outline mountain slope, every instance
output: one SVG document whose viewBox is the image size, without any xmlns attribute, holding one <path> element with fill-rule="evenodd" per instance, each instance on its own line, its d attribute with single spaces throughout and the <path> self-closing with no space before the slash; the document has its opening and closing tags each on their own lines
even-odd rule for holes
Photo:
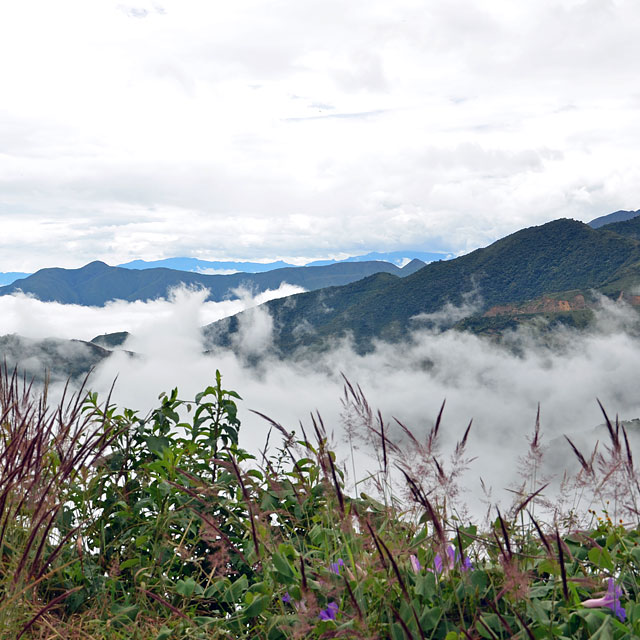
<svg viewBox="0 0 640 640">
<path fill-rule="evenodd" d="M 614 232 L 624 236 L 640 240 L 640 215 L 624 221 L 614 222 L 601 227 L 600 229 Z"/>
<path fill-rule="evenodd" d="M 30 276 L 0 288 L 0 295 L 9 295 L 19 291 L 31 294 L 41 300 L 89 306 L 102 306 L 110 300 L 119 299 L 128 301 L 156 299 L 167 296 L 171 288 L 181 285 L 206 288 L 210 290 L 209 300 L 219 301 L 229 296 L 232 290 L 242 286 L 255 293 L 277 288 L 284 283 L 301 286 L 309 291 L 329 286 L 346 284 L 378 272 L 388 272 L 400 275 L 411 273 L 411 268 L 405 271 L 389 263 L 378 262 L 339 263 L 323 267 L 291 267 L 257 274 L 207 275 L 161 268 L 140 270 L 111 267 L 97 260 L 79 269 L 50 268 L 41 270 Z"/>
<path fill-rule="evenodd" d="M 52 381 L 64 381 L 68 378 L 79 379 L 83 377 L 110 355 L 111 351 L 94 344 L 85 341 L 50 338 L 42 340 L 37 340 L 11 334 L 0 336 L 0 355 L 10 371 L 16 367 L 21 375 L 26 374 L 27 378 L 33 377 L 37 380 L 43 381 L 49 376 Z"/>
<path fill-rule="evenodd" d="M 580 222 L 563 219 L 540 226 L 521 230 L 487 247 L 453 260 L 431 263 L 403 280 L 388 274 L 378 274 L 352 284 L 302 294 L 265 303 L 277 328 L 275 343 L 282 353 L 287 353 L 298 347 L 309 346 L 318 347 L 346 333 L 351 333 L 359 350 L 368 350 L 373 338 L 396 340 L 404 336 L 415 325 L 414 316 L 436 312 L 448 302 L 459 306 L 472 291 L 479 300 L 477 313 L 496 305 L 526 301 L 548 293 L 599 287 L 640 274 L 640 242 L 607 230 L 596 230 Z M 244 314 L 240 314 L 208 326 L 204 331 L 212 344 L 230 344 Z"/>
<path fill-rule="evenodd" d="M 592 220 L 587 224 L 593 228 L 599 228 L 609 224 L 629 220 L 640 215 L 640 210 L 634 211 L 620 210 Z"/>
</svg>

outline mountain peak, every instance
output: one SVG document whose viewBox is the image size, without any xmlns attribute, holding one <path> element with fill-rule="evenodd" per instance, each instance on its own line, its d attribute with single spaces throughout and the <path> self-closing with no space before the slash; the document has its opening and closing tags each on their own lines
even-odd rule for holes
<svg viewBox="0 0 640 640">
<path fill-rule="evenodd" d="M 627 221 L 640 215 L 640 209 L 635 211 L 620 210 L 607 215 L 596 218 L 590 221 L 588 225 L 595 229 L 611 223 Z"/>
</svg>

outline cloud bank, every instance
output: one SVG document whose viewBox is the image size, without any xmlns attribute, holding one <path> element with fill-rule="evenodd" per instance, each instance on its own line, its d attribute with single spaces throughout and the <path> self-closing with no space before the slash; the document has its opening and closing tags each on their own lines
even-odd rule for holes
<svg viewBox="0 0 640 640">
<path fill-rule="evenodd" d="M 103 307 L 92 307 L 41 301 L 22 293 L 0 297 L 0 313 L 3 334 L 17 333 L 26 337 L 40 339 L 52 337 L 70 339 L 90 340 L 101 334 L 123 331 L 128 331 L 136 335 L 143 335 L 150 325 L 162 333 L 165 321 L 179 323 L 182 318 L 189 321 L 189 330 L 216 321 L 272 299 L 293 295 L 305 291 L 300 287 L 284 283 L 276 290 L 268 290 L 255 296 L 242 289 L 234 291 L 236 298 L 218 302 L 205 302 L 206 290 L 194 291 L 178 289 L 167 299 L 160 298 L 152 301 L 139 301 L 131 302 L 119 300 L 109 302 Z M 176 327 L 177 333 L 184 333 L 188 329 Z M 164 335 L 169 338 L 170 331 L 165 330 Z"/>
<path fill-rule="evenodd" d="M 313 258 L 408 248 L 462 252 L 486 244 L 517 229 L 564 216 L 587 220 L 617 209 L 636 209 L 640 174 L 637 72 L 640 5 L 630 1 L 541 0 L 536 3 L 399 0 L 395 3 L 325 0 L 230 3 L 224 7 L 202 0 L 103 2 L 27 0 L 3 6 L 0 17 L 0 57 L 13 62 L 0 68 L 3 98 L 0 114 L 0 271 L 30 271 L 47 266 L 77 267 L 97 258 L 114 265 L 135 258 L 155 259 L 183 255 L 213 259 Z"/>
</svg>

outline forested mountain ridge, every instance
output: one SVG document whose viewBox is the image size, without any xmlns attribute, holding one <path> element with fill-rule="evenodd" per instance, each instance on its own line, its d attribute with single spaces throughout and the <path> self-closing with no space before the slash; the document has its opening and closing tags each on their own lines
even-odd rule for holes
<svg viewBox="0 0 640 640">
<path fill-rule="evenodd" d="M 281 353 L 290 353 L 298 347 L 319 348 L 346 334 L 352 335 L 357 348 L 366 351 L 374 339 L 396 340 L 405 336 L 416 324 L 415 317 L 436 312 L 448 303 L 461 306 L 471 295 L 476 302 L 476 313 L 480 315 L 495 305 L 519 303 L 556 292 L 605 288 L 611 294 L 635 281 L 640 282 L 640 243 L 636 238 L 607 229 L 595 229 L 575 220 L 561 219 L 540 226 L 523 229 L 488 246 L 453 260 L 431 263 L 403 280 L 388 274 L 378 274 L 348 285 L 310 292 L 266 303 L 265 307 L 273 317 L 276 329 L 275 344 Z M 243 315 L 239 314 L 204 328 L 211 344 L 229 345 Z"/>
<path fill-rule="evenodd" d="M 601 227 L 600 229 L 614 232 L 640 241 L 640 215 L 627 220 L 610 223 Z"/>
</svg>

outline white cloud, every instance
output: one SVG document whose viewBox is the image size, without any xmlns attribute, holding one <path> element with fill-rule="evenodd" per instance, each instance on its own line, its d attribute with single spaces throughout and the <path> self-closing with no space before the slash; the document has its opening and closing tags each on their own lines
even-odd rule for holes
<svg viewBox="0 0 640 640">
<path fill-rule="evenodd" d="M 187 332 L 195 327 L 210 323 L 266 301 L 303 292 L 302 288 L 284 283 L 276 290 L 267 290 L 253 297 L 244 291 L 236 292 L 238 297 L 220 302 L 204 302 L 207 292 L 203 290 L 190 292 L 182 289 L 175 290 L 168 300 L 162 299 L 130 302 L 119 300 L 109 302 L 103 307 L 92 307 L 40 301 L 21 293 L 0 297 L 0 335 L 15 333 L 31 338 L 41 339 L 50 337 L 89 340 L 101 334 L 124 331 L 128 331 L 143 339 L 148 326 L 157 326 L 166 340 L 173 332 L 163 328 L 167 322 L 171 326 L 185 322 L 188 328 L 175 328 L 178 333 Z"/>
<path fill-rule="evenodd" d="M 473 0 L 374 2 L 255 0 L 222 6 L 200 0 L 69 2 L 23 1 L 0 9 L 0 57 L 11 62 L 0 69 L 3 97 L 0 107 L 0 237 L 1 270 L 31 270 L 46 266 L 77 266 L 97 258 L 114 264 L 138 257 L 153 259 L 184 254 L 207 258 L 324 257 L 327 253 L 416 248 L 458 252 L 480 246 L 519 228 L 565 215 L 586 220 L 619 208 L 639 208 L 637 186 L 640 177 L 637 73 L 640 5 L 624 0 L 597 3 L 562 0 L 481 5 Z"/>
</svg>

